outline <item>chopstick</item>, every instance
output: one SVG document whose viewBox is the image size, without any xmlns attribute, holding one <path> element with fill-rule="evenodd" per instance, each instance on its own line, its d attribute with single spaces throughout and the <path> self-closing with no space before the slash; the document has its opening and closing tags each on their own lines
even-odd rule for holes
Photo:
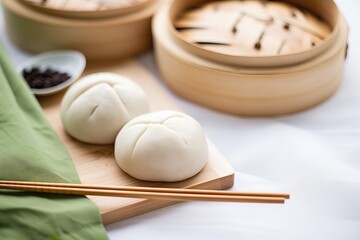
<svg viewBox="0 0 360 240">
<path fill-rule="evenodd" d="M 216 190 L 191 189 L 171 188 L 142 187 L 122 186 L 115 186 L 93 185 L 80 184 L 62 183 L 35 182 L 10 181 L 0 181 L 0 184 L 10 184 L 23 185 L 46 186 L 62 187 L 71 188 L 99 189 L 127 191 L 145 191 L 152 192 L 175 193 L 179 193 L 202 194 L 219 194 L 223 195 L 244 196 L 248 196 L 269 197 L 275 197 L 289 199 L 289 194 L 269 193 L 240 192 L 236 192 Z"/>
<path fill-rule="evenodd" d="M 90 185 L 63 183 L 26 182 L 16 181 L 0 181 L 0 189 L 7 189 L 28 191 L 35 192 L 53 193 L 79 195 L 94 195 L 101 196 L 122 197 L 166 200 L 183 201 L 211 201 L 234 202 L 266 203 L 283 203 L 289 198 L 289 194 L 261 193 L 229 192 L 224 191 L 212 190 L 183 189 L 171 188 L 138 187 L 124 187 L 112 186 Z"/>
</svg>

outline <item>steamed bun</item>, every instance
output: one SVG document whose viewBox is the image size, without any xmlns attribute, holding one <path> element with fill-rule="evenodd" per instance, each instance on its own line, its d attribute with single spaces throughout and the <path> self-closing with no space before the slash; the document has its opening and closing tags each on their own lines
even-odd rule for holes
<svg viewBox="0 0 360 240">
<path fill-rule="evenodd" d="M 144 91 L 136 84 L 127 78 L 117 74 L 111 73 L 96 73 L 85 77 L 73 85 L 65 94 L 61 106 L 61 117 L 65 130 L 73 137 L 83 142 L 99 144 L 109 144 L 114 143 L 116 137 L 122 127 L 131 119 L 139 115 L 149 111 L 149 106 Z"/>
<path fill-rule="evenodd" d="M 125 172 L 134 177 L 141 180 L 170 182 L 183 180 L 193 176 L 199 172 L 207 162 L 208 156 L 208 150 L 207 141 L 201 126 L 198 122 L 186 114 L 174 111 L 162 111 L 145 114 L 137 117 L 128 122 L 119 133 L 115 142 L 115 157 L 118 164 Z"/>
</svg>

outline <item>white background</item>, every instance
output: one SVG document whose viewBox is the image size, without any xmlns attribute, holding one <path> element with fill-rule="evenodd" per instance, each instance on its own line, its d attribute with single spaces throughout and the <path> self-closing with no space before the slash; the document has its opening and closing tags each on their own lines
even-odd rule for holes
<svg viewBox="0 0 360 240">
<path fill-rule="evenodd" d="M 231 239 L 256 240 L 271 239 L 356 240 L 360 240 L 360 65 L 360 1 L 337 0 L 339 7 L 348 20 L 351 29 L 349 43 L 350 47 L 343 82 L 337 93 L 325 103 L 306 111 L 296 114 L 272 118 L 252 118 L 232 116 L 206 109 L 173 96 L 186 112 L 195 118 L 201 123 L 210 139 L 214 142 L 236 171 L 235 190 L 250 191 L 275 191 L 291 193 L 291 200 L 284 205 L 217 203 L 190 202 L 178 204 L 135 217 L 107 226 L 110 239 L 198 239 Z M 0 37 L 5 43 L 15 64 L 19 64 L 30 56 L 16 49 L 7 39 L 4 30 L 2 15 L 0 18 Z M 138 59 L 159 78 L 155 67 L 152 53 L 146 53 Z"/>
</svg>

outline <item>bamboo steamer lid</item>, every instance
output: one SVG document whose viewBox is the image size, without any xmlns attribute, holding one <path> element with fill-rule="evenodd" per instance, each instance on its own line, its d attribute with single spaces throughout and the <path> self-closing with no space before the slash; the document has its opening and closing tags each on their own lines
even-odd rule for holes
<svg viewBox="0 0 360 240">
<path fill-rule="evenodd" d="M 36 3 L 30 3 L 26 0 L 4 0 L 3 4 L 6 30 L 11 40 L 19 47 L 26 51 L 35 53 L 52 50 L 63 49 L 73 49 L 83 52 L 89 61 L 110 61 L 116 59 L 121 59 L 131 57 L 144 51 L 151 47 L 151 18 L 163 0 L 142 0 L 137 4 L 125 7 L 120 6 L 116 8 L 104 10 L 65 10 L 62 8 L 53 8 L 41 6 L 36 6 Z M 91 14 L 95 12 L 99 14 Z"/>
<path fill-rule="evenodd" d="M 338 11 L 335 4 L 331 0 L 323 1 L 283 1 L 306 9 L 319 15 L 329 26 L 328 33 L 313 46 L 312 44 L 307 48 L 298 49 L 282 54 L 265 54 L 259 53 L 252 55 L 242 53 L 237 55 L 230 51 L 226 52 L 218 49 L 218 45 L 208 48 L 203 46 L 204 44 L 193 42 L 182 35 L 181 30 L 191 30 L 196 29 L 191 27 L 176 29 L 177 23 L 183 15 L 189 20 L 186 11 L 193 11 L 192 7 L 211 3 L 229 3 L 229 1 L 184 0 L 186 1 L 172 1 L 162 7 L 153 22 L 153 30 L 155 42 L 156 57 L 160 71 L 164 79 L 176 93 L 191 101 L 222 111 L 235 114 L 258 116 L 285 114 L 302 110 L 321 103 L 335 92 L 341 81 L 347 42 L 348 27 L 343 17 Z M 326 6 L 327 12 L 322 11 Z"/>
</svg>

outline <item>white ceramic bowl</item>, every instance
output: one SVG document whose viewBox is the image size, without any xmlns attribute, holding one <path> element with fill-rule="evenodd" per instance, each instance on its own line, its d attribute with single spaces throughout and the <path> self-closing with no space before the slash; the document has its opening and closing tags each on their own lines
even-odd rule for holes
<svg viewBox="0 0 360 240">
<path fill-rule="evenodd" d="M 84 70 L 86 65 L 86 60 L 84 56 L 81 52 L 70 50 L 64 50 L 58 51 L 45 52 L 30 58 L 17 67 L 17 71 L 22 75 L 22 71 L 25 69 L 30 69 L 33 67 L 38 67 L 42 69 L 50 68 L 57 71 L 69 74 L 71 78 L 57 85 L 48 88 L 40 89 L 31 88 L 32 92 L 36 95 L 48 95 L 53 94 L 62 90 L 66 88 L 72 84 L 76 79 L 78 79 Z"/>
</svg>

